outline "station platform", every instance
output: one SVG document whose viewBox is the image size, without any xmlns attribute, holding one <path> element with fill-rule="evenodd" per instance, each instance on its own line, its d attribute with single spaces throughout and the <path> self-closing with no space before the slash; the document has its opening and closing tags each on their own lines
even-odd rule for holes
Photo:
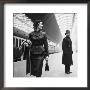
<svg viewBox="0 0 90 90">
<path fill-rule="evenodd" d="M 43 64 L 42 73 L 42 77 L 77 77 L 77 70 L 78 66 L 77 61 L 77 52 L 74 52 L 72 56 L 73 58 L 73 65 L 71 67 L 71 72 L 73 73 L 69 74 L 65 74 L 65 67 L 62 63 L 62 52 L 55 52 L 57 53 L 53 53 L 49 55 L 48 61 L 49 67 L 49 71 L 45 71 L 45 65 L 46 61 L 44 60 Z M 36 77 L 34 76 L 30 76 L 30 73 L 26 75 L 26 60 L 23 60 L 19 61 L 13 63 L 14 68 L 13 69 L 14 71 L 13 76 L 16 77 Z"/>
</svg>

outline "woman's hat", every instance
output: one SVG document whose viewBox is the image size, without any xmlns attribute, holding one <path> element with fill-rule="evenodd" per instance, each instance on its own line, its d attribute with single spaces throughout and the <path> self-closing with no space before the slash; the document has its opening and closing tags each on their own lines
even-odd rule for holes
<svg viewBox="0 0 90 90">
<path fill-rule="evenodd" d="M 71 30 L 66 30 L 66 31 L 65 35 L 71 32 L 69 31 Z"/>
<path fill-rule="evenodd" d="M 35 20 L 33 25 L 35 29 L 36 28 L 37 28 L 39 24 L 41 21 L 42 20 Z"/>
</svg>

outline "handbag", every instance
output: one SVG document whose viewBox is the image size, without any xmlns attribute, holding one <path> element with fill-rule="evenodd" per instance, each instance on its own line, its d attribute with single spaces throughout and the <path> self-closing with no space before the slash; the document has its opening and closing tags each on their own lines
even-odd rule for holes
<svg viewBox="0 0 90 90">
<path fill-rule="evenodd" d="M 47 61 L 46 59 L 45 70 L 45 71 L 49 71 L 48 59 Z"/>
</svg>

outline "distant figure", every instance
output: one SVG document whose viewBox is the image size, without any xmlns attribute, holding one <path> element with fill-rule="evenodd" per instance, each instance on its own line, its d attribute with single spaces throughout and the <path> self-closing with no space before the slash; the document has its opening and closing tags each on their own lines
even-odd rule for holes
<svg viewBox="0 0 90 90">
<path fill-rule="evenodd" d="M 68 74 L 73 73 L 71 72 L 70 71 L 70 66 L 73 65 L 72 56 L 73 53 L 72 48 L 72 42 L 70 38 L 70 31 L 68 30 L 67 29 L 65 35 L 67 36 L 63 39 L 62 46 L 63 53 L 62 58 L 62 64 L 66 65 L 65 66 L 65 73 Z"/>
<path fill-rule="evenodd" d="M 30 50 L 31 42 L 26 39 L 26 41 L 22 42 L 21 47 L 20 45 L 20 49 L 23 55 L 23 60 L 26 60 L 26 74 L 30 73 Z"/>
<path fill-rule="evenodd" d="M 31 65 L 31 73 L 29 74 L 36 76 L 37 77 L 41 77 L 42 73 L 43 61 L 47 56 L 49 56 L 48 50 L 48 46 L 46 34 L 42 32 L 42 26 L 43 26 L 41 21 L 35 21 L 34 26 L 34 31 L 29 34 L 29 39 L 32 43 L 30 51 L 30 55 Z"/>
</svg>

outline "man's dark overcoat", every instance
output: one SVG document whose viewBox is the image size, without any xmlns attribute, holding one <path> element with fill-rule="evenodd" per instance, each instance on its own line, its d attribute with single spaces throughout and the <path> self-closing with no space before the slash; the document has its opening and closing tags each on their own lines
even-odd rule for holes
<svg viewBox="0 0 90 90">
<path fill-rule="evenodd" d="M 62 46 L 63 53 L 62 58 L 62 64 L 67 65 L 73 65 L 72 56 L 73 51 L 72 50 L 72 42 L 69 36 L 67 36 L 63 39 Z"/>
</svg>

